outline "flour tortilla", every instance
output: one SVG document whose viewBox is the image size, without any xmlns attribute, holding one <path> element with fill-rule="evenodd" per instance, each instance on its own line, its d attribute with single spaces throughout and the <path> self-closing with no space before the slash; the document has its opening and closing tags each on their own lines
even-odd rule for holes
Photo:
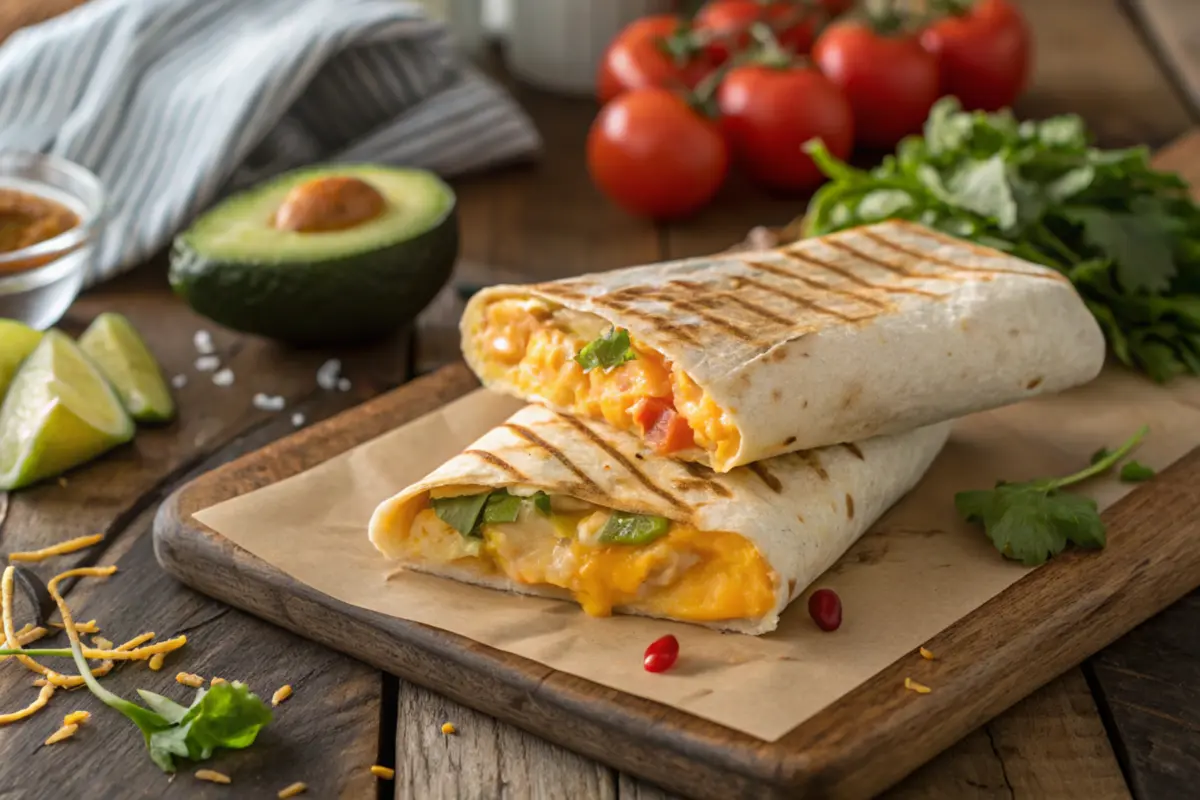
<svg viewBox="0 0 1200 800">
<path fill-rule="evenodd" d="M 1098 375 L 1106 355 L 1102 331 L 1070 283 L 1055 271 L 906 222 L 891 221 L 765 251 L 730 253 L 632 268 L 535 285 L 489 287 L 472 298 L 462 319 L 464 357 L 475 373 L 483 377 L 482 358 L 471 337 L 489 303 L 505 297 L 538 298 L 599 317 L 663 354 L 711 396 L 741 432 L 740 450 L 719 464 L 698 448 L 678 455 L 723 471 L 783 453 L 903 431 L 1085 383 Z M 544 404 L 501 379 L 487 383 L 489 388 Z"/>
<path fill-rule="evenodd" d="M 853 544 L 881 514 L 919 481 L 948 437 L 949 422 L 858 443 L 786 455 L 720 475 L 698 465 L 657 456 L 644 449 L 637 437 L 599 423 L 571 418 L 535 404 L 522 409 L 419 482 L 381 504 L 372 517 L 368 533 L 373 544 L 387 557 L 402 558 L 402 544 L 426 491 L 440 487 L 457 487 L 464 495 L 503 487 L 571 496 L 617 510 L 658 515 L 708 531 L 735 532 L 751 541 L 777 576 L 775 606 L 762 618 L 721 621 L 708 626 L 758 635 L 775 629 L 780 613 Z M 468 558 L 446 563 L 404 563 L 408 568 L 492 588 L 539 596 L 569 599 L 568 593 L 553 587 L 519 584 L 486 569 L 479 561 Z M 643 613 L 636 605 L 617 609 L 624 613 Z"/>
</svg>

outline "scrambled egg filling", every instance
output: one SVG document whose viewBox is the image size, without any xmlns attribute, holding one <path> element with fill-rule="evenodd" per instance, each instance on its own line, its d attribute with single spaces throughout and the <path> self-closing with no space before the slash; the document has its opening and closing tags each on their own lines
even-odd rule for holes
<svg viewBox="0 0 1200 800">
<path fill-rule="evenodd" d="M 633 414 L 635 406 L 646 397 L 667 399 L 692 429 L 696 445 L 712 454 L 714 464 L 724 463 L 734 456 L 740 447 L 740 434 L 726 412 L 682 370 L 675 369 L 659 352 L 630 338 L 636 358 L 610 370 L 594 369 L 586 372 L 574 359 L 581 349 L 609 329 L 609 323 L 594 315 L 555 306 L 540 299 L 504 298 L 486 306 L 481 324 L 470 333 L 482 358 L 484 381 L 505 380 L 524 395 L 535 398 L 579 416 L 602 420 L 619 429 L 645 435 Z"/>
<path fill-rule="evenodd" d="M 481 539 L 465 537 L 439 518 L 431 507 L 422 508 L 414 518 L 404 546 L 414 560 L 445 564 L 463 558 L 477 559 L 488 569 L 525 585 L 547 585 L 569 590 L 588 615 L 609 616 L 615 607 L 626 607 L 689 621 L 713 621 L 762 617 L 775 605 L 775 575 L 752 543 L 740 535 L 724 532 L 702 532 L 691 526 L 672 522 L 668 533 L 645 545 L 605 544 L 596 539 L 610 512 L 569 498 L 554 497 L 554 511 L 549 518 L 525 507 L 516 522 L 482 525 Z"/>
</svg>

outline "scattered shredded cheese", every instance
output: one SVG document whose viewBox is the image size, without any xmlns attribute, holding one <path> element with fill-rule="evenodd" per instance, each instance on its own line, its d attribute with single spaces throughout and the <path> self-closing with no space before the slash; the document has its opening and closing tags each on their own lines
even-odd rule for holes
<svg viewBox="0 0 1200 800">
<path fill-rule="evenodd" d="M 91 716 L 89 711 L 79 710 L 70 713 L 64 716 L 63 725 L 80 724 L 89 720 Z"/>
<path fill-rule="evenodd" d="M 77 632 L 93 634 L 101 632 L 95 619 L 92 619 L 87 622 L 74 624 Z M 49 626 L 60 630 L 64 628 L 62 622 L 50 622 Z"/>
<path fill-rule="evenodd" d="M 24 708 L 17 711 L 4 714 L 0 714 L 0 725 L 4 725 L 19 721 L 33 715 L 46 706 L 55 691 L 55 686 L 48 684 L 42 687 L 37 698 L 29 705 Z"/>
<path fill-rule="evenodd" d="M 905 689 L 913 691 L 919 694 L 927 694 L 931 692 L 931 688 L 918 682 L 914 681 L 910 678 L 906 677 L 904 683 Z"/>
<path fill-rule="evenodd" d="M 153 671 L 158 671 L 162 668 L 165 657 L 165 653 L 155 653 L 149 660 L 149 668 Z"/>
<path fill-rule="evenodd" d="M 286 800 L 297 796 L 306 792 L 308 786 L 303 782 L 295 782 L 276 793 L 279 800 Z"/>
<path fill-rule="evenodd" d="M 204 683 L 204 679 L 199 675 L 183 672 L 179 672 L 176 676 L 175 680 L 179 683 L 194 688 L 200 688 Z"/>
<path fill-rule="evenodd" d="M 304 414 L 297 412 L 292 415 L 291 420 L 293 427 L 299 428 L 305 424 L 306 418 Z"/>
<path fill-rule="evenodd" d="M 379 778 L 386 780 L 393 780 L 395 775 L 395 770 L 391 768 L 379 765 L 372 765 L 370 769 L 371 774 Z"/>
<path fill-rule="evenodd" d="M 228 368 L 224 368 L 214 374 L 212 380 L 213 384 L 220 387 L 226 387 L 230 386 L 234 383 L 235 379 L 234 373 Z"/>
<path fill-rule="evenodd" d="M 44 745 L 52 745 L 63 741 L 72 737 L 78 731 L 78 724 L 65 724 L 44 741 Z"/>
<path fill-rule="evenodd" d="M 446 735 L 451 735 L 456 734 L 456 727 L 450 722 L 445 722 L 441 727 L 441 732 Z"/>
<path fill-rule="evenodd" d="M 319 388 L 326 390 L 332 390 L 336 388 L 341 369 L 341 361 L 335 358 L 328 360 L 317 369 L 316 380 Z"/>
<path fill-rule="evenodd" d="M 920 647 L 919 652 L 922 658 L 931 661 L 935 659 L 934 655 L 931 651 L 924 647 Z"/>
<path fill-rule="evenodd" d="M 110 640 L 98 635 L 93 635 L 92 640 L 95 647 L 99 649 L 111 649 L 115 646 Z"/>
<path fill-rule="evenodd" d="M 342 392 L 346 392 L 350 390 L 352 386 L 351 381 L 347 378 L 342 377 L 338 380 L 337 385 L 338 390 Z"/>
<path fill-rule="evenodd" d="M 284 409 L 286 405 L 286 401 L 284 397 L 280 396 L 273 396 L 262 393 L 256 393 L 252 399 L 253 406 L 257 409 L 265 411 L 280 411 Z"/>
<path fill-rule="evenodd" d="M 213 770 L 203 769 L 195 771 L 194 775 L 196 779 L 222 784 L 231 784 L 231 778 L 227 775 Z"/>
<path fill-rule="evenodd" d="M 70 539 L 64 542 L 34 551 L 30 551 L 10 553 L 7 559 L 11 562 L 38 562 L 54 556 L 72 553 L 98 543 L 104 539 L 104 533 L 99 533 Z"/>
<path fill-rule="evenodd" d="M 224 678 L 214 676 L 210 681 L 210 686 L 215 686 L 219 684 L 228 683 Z"/>
<path fill-rule="evenodd" d="M 176 389 L 182 389 L 187 385 L 188 381 L 187 375 L 183 374 L 176 374 L 171 380 L 171 385 Z"/>
<path fill-rule="evenodd" d="M 272 706 L 277 706 L 286 700 L 292 695 L 293 691 L 291 685 L 284 685 L 274 692 L 271 699 Z"/>
</svg>

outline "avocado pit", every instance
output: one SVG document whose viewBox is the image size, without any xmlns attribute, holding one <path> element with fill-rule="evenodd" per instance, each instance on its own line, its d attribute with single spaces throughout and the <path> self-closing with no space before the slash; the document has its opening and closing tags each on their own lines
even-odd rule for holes
<svg viewBox="0 0 1200 800">
<path fill-rule="evenodd" d="M 323 176 L 300 183 L 289 191 L 273 218 L 273 226 L 277 229 L 303 233 L 336 231 L 350 229 L 379 216 L 386 207 L 386 200 L 375 188 L 361 179 L 343 176 Z"/>
</svg>

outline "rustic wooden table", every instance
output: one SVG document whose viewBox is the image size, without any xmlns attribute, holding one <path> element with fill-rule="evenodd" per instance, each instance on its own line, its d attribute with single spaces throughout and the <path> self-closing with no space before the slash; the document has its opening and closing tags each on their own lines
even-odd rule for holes
<svg viewBox="0 0 1200 800">
<path fill-rule="evenodd" d="M 37 567 L 41 575 L 79 564 L 116 563 L 121 571 L 115 579 L 73 585 L 68 596 L 80 619 L 97 618 L 113 640 L 145 630 L 188 635 L 190 644 L 158 674 L 137 666 L 118 670 L 106 681 L 125 695 L 140 687 L 169 692 L 176 670 L 243 679 L 263 694 L 289 682 L 296 695 L 278 709 L 276 721 L 248 751 L 221 754 L 211 766 L 234 776 L 232 787 L 201 783 L 185 772 L 171 781 L 150 762 L 133 727 L 83 693 L 56 697 L 53 713 L 0 729 L 0 793 L 7 797 L 268 797 L 295 780 L 306 781 L 314 798 L 664 797 L 652 787 L 304 640 L 302 630 L 279 629 L 185 589 L 164 575 L 155 562 L 149 531 L 158 502 L 184 480 L 290 432 L 297 411 L 311 424 L 455 358 L 456 294 L 448 291 L 425 315 L 415 344 L 407 335 L 364 350 L 296 352 L 210 326 L 170 295 L 160 259 L 81 297 L 61 325 L 76 334 L 101 310 L 120 310 L 144 332 L 169 375 L 186 374 L 177 423 L 140 434 L 135 443 L 66 478 L 0 499 L 0 551 L 31 549 L 99 530 L 107 534 L 104 546 Z M 1200 592 L 1184 600 L 972 734 L 889 792 L 894 797 L 1001 798 L 1005 797 L 1170 798 L 1194 796 L 1200 772 Z M 458 279 L 467 283 L 553 277 L 724 249 L 756 224 L 783 224 L 801 209 L 796 200 L 770 199 L 736 182 L 699 218 L 684 225 L 654 227 L 614 211 L 590 187 L 580 153 L 594 105 L 516 89 L 546 138 L 546 153 L 540 164 L 458 181 L 465 252 Z M 1032 117 L 1073 110 L 1084 115 L 1105 145 L 1165 144 L 1195 124 L 1190 108 L 1200 102 L 1200 11 L 1193 0 L 1023 0 L 1038 37 L 1036 84 L 1018 111 Z M 194 331 L 212 330 L 219 354 L 237 377 L 232 387 L 220 388 L 194 369 Z M 51 749 L 40 746 L 64 713 L 77 707 L 97 712 L 75 741 Z M 31 699 L 30 675 L 19 669 L 0 670 L 0 710 L 21 707 Z M 318 364 L 339 356 L 353 387 L 346 393 L 321 391 L 313 378 Z M 279 414 L 255 410 L 250 400 L 257 391 L 285 396 L 289 407 Z M 37 20 L 19 4 L 0 0 L 0 27 Z M 377 781 L 367 769 L 373 764 L 395 765 L 395 783 Z M 459 735 L 446 738 L 439 727 L 453 720 Z"/>
</svg>

